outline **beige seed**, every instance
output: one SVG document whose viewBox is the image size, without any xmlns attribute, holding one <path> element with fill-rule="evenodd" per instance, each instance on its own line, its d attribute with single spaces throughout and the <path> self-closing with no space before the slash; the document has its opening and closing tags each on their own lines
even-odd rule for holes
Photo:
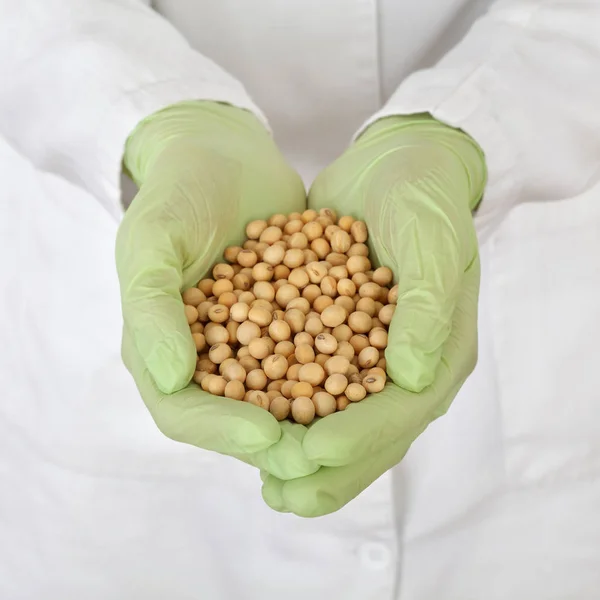
<svg viewBox="0 0 600 600">
<path fill-rule="evenodd" d="M 317 335 L 314 342 L 317 349 L 320 353 L 327 354 L 333 354 L 337 348 L 338 343 L 335 337 L 331 334 L 326 333 L 322 333 Z"/>
<path fill-rule="evenodd" d="M 190 305 L 184 305 L 184 310 L 185 316 L 189 325 L 193 324 L 197 321 L 199 317 L 199 313 L 198 309 L 194 306 Z"/>
<path fill-rule="evenodd" d="M 316 312 L 320 314 L 328 307 L 333 305 L 334 303 L 333 299 L 328 296 L 322 295 L 318 297 L 313 301 L 313 308 Z"/>
<path fill-rule="evenodd" d="M 221 279 L 216 281 L 213 285 L 212 291 L 214 296 L 218 298 L 221 295 L 227 292 L 233 292 L 233 282 L 228 279 Z"/>
<path fill-rule="evenodd" d="M 302 250 L 298 248 L 293 248 L 286 251 L 283 261 L 284 265 L 291 269 L 299 267 L 304 263 L 304 254 Z"/>
<path fill-rule="evenodd" d="M 297 362 L 294 355 L 293 355 L 288 358 L 288 365 L 290 365 L 286 374 L 286 379 L 298 381 L 299 371 L 302 365 Z"/>
<path fill-rule="evenodd" d="M 274 380 L 283 378 L 288 370 L 288 365 L 287 360 L 284 356 L 273 354 L 264 359 L 263 369 L 266 376 L 270 379 Z"/>
<path fill-rule="evenodd" d="M 348 257 L 357 255 L 359 256 L 363 256 L 367 257 L 369 254 L 369 250 L 367 245 L 363 243 L 354 243 L 346 253 Z"/>
<path fill-rule="evenodd" d="M 227 321 L 229 317 L 229 308 L 226 306 L 220 304 L 216 304 L 211 307 L 208 312 L 208 316 L 211 322 L 216 323 L 222 323 Z"/>
<path fill-rule="evenodd" d="M 369 338 L 364 334 L 355 334 L 350 338 L 349 342 L 352 346 L 354 350 L 355 354 L 359 354 L 363 349 L 369 347 L 370 343 L 369 342 Z"/>
<path fill-rule="evenodd" d="M 355 311 L 355 303 L 352 297 L 346 296 L 339 296 L 334 300 L 334 304 L 338 305 L 344 308 L 347 314 L 349 314 Z"/>
<path fill-rule="evenodd" d="M 354 222 L 354 218 L 350 216 L 342 216 L 338 221 L 338 226 L 344 231 L 349 233 L 351 231 L 351 227 Z"/>
<path fill-rule="evenodd" d="M 265 229 L 268 227 L 267 222 L 263 220 L 256 220 L 249 223 L 246 227 L 246 236 L 251 240 L 257 240 Z"/>
<path fill-rule="evenodd" d="M 388 325 L 391 323 L 393 316 L 395 312 L 396 306 L 395 304 L 389 304 L 380 309 L 378 314 L 378 318 L 384 325 Z"/>
<path fill-rule="evenodd" d="M 259 241 L 268 244 L 273 244 L 278 241 L 282 238 L 283 232 L 279 227 L 275 226 L 269 226 L 264 229 L 260 235 Z"/>
<path fill-rule="evenodd" d="M 191 333 L 204 333 L 204 325 L 200 322 L 196 322 L 190 325 L 190 329 Z"/>
<path fill-rule="evenodd" d="M 271 400 L 269 410 L 274 417 L 279 421 L 282 421 L 288 417 L 290 413 L 291 408 L 289 400 L 283 396 L 279 395 Z"/>
<path fill-rule="evenodd" d="M 320 318 L 316 317 L 311 317 L 306 320 L 304 327 L 304 330 L 308 333 L 313 337 L 314 337 L 323 332 L 324 325 Z"/>
<path fill-rule="evenodd" d="M 356 304 L 356 310 L 359 311 L 364 312 L 371 317 L 375 316 L 376 310 L 376 303 L 373 298 L 367 297 L 362 297 Z"/>
<path fill-rule="evenodd" d="M 294 344 L 291 341 L 285 340 L 276 344 L 274 351 L 275 354 L 279 354 L 287 358 L 295 353 L 295 348 Z"/>
<path fill-rule="evenodd" d="M 388 333 L 383 327 L 377 327 L 372 329 L 369 333 L 369 342 L 371 346 L 380 350 L 386 348 L 388 343 Z"/>
<path fill-rule="evenodd" d="M 217 365 L 210 360 L 206 354 L 206 358 L 201 358 L 197 363 L 196 369 L 208 372 L 210 374 L 216 373 L 217 369 Z"/>
<path fill-rule="evenodd" d="M 270 345 L 267 338 L 255 338 L 250 341 L 248 348 L 250 355 L 257 360 L 261 360 L 265 358 L 270 354 L 271 350 Z"/>
<path fill-rule="evenodd" d="M 308 241 L 312 241 L 319 238 L 323 235 L 323 227 L 316 221 L 312 221 L 305 224 L 302 229 L 302 232 L 306 237 Z"/>
<path fill-rule="evenodd" d="M 356 402 L 364 399 L 367 393 L 366 389 L 359 383 L 350 383 L 345 390 L 345 394 L 348 399 L 352 402 Z"/>
<path fill-rule="evenodd" d="M 261 391 L 254 390 L 247 394 L 247 401 L 252 404 L 260 408 L 265 410 L 269 410 L 270 406 L 270 400 L 268 396 L 265 392 Z"/>
<path fill-rule="evenodd" d="M 274 267 L 274 277 L 273 279 L 277 281 L 287 279 L 288 276 L 290 272 L 290 269 L 286 266 L 282 264 L 280 264 Z"/>
<path fill-rule="evenodd" d="M 258 260 L 257 254 L 253 250 L 243 249 L 237 256 L 237 263 L 243 267 L 251 268 L 255 266 Z"/>
<path fill-rule="evenodd" d="M 291 218 L 284 227 L 284 232 L 288 235 L 292 235 L 302 230 L 304 223 L 301 218 L 297 219 L 291 219 Z"/>
<path fill-rule="evenodd" d="M 291 335 L 291 329 L 288 323 L 284 320 L 273 320 L 269 327 L 269 334 L 272 339 L 277 342 L 281 342 L 290 339 Z"/>
<path fill-rule="evenodd" d="M 385 386 L 385 375 L 376 372 L 374 373 L 370 373 L 362 380 L 362 384 L 368 393 L 376 393 L 382 391 Z"/>
<path fill-rule="evenodd" d="M 291 285 L 299 289 L 303 289 L 309 282 L 309 276 L 304 268 L 296 268 L 291 271 L 288 280 Z"/>
<path fill-rule="evenodd" d="M 197 285 L 197 286 L 204 294 L 207 298 L 213 294 L 212 290 L 214 282 L 214 280 L 209 278 L 208 278 L 201 280 Z"/>
<path fill-rule="evenodd" d="M 284 214 L 278 213 L 269 218 L 267 222 L 269 226 L 276 226 L 282 229 L 285 225 L 286 224 L 288 219 L 287 218 Z"/>
<path fill-rule="evenodd" d="M 204 334 L 200 333 L 193 333 L 192 336 L 196 349 L 197 352 L 201 352 L 206 346 L 206 342 Z"/>
<path fill-rule="evenodd" d="M 285 310 L 297 309 L 301 311 L 305 316 L 310 310 L 310 305 L 309 301 L 305 298 L 298 297 L 300 298 L 295 298 L 288 303 Z"/>
<path fill-rule="evenodd" d="M 314 363 L 308 363 L 301 366 L 298 373 L 298 380 L 301 382 L 307 382 L 314 386 L 320 385 L 325 377 L 325 373 L 324 369 L 321 365 Z"/>
<path fill-rule="evenodd" d="M 306 271 L 310 281 L 314 284 L 319 284 L 327 275 L 328 268 L 324 262 L 317 262 L 313 261 L 313 262 L 306 264 Z"/>
<path fill-rule="evenodd" d="M 338 343 L 338 347 L 336 351 L 335 350 L 335 355 L 344 356 L 350 361 L 354 358 L 355 354 L 354 349 L 349 342 L 342 341 Z"/>
<path fill-rule="evenodd" d="M 238 342 L 247 347 L 252 339 L 260 337 L 261 335 L 260 327 L 255 323 L 251 321 L 246 321 L 241 323 L 237 331 L 237 338 Z"/>
<path fill-rule="evenodd" d="M 298 423 L 306 425 L 310 423 L 314 420 L 315 412 L 315 408 L 311 399 L 307 397 L 298 397 L 291 404 L 291 411 L 293 419 Z"/>
<path fill-rule="evenodd" d="M 380 294 L 381 289 L 379 285 L 373 282 L 367 282 L 360 286 L 359 291 L 359 295 L 363 298 L 365 297 L 374 299 L 374 300 L 378 298 Z"/>
<path fill-rule="evenodd" d="M 248 313 L 248 319 L 252 322 L 256 324 L 260 327 L 265 327 L 269 325 L 272 321 L 272 315 L 271 311 L 266 308 L 259 306 L 254 305 L 250 309 Z"/>
<path fill-rule="evenodd" d="M 340 374 L 345 375 L 349 372 L 350 362 L 348 358 L 340 355 L 337 355 L 332 357 L 325 363 L 324 368 L 328 376 L 335 374 Z"/>
<path fill-rule="evenodd" d="M 343 266 L 347 264 L 348 258 L 345 254 L 339 253 L 331 253 L 326 256 L 326 261 L 330 263 L 332 267 Z"/>
<path fill-rule="evenodd" d="M 241 381 L 237 380 L 229 380 L 224 389 L 224 396 L 236 400 L 243 400 L 245 393 L 245 389 L 244 385 Z"/>
<path fill-rule="evenodd" d="M 220 396 L 224 396 L 225 390 L 227 383 L 223 377 L 214 375 L 209 381 L 208 386 L 208 392 L 213 395 Z"/>
<path fill-rule="evenodd" d="M 315 362 L 321 366 L 324 367 L 325 363 L 329 360 L 330 356 L 330 355 L 322 353 L 320 353 L 315 356 Z"/>
<path fill-rule="evenodd" d="M 247 320 L 250 308 L 247 303 L 238 302 L 231 306 L 230 311 L 230 318 L 236 322 L 241 323 Z"/>
<path fill-rule="evenodd" d="M 319 259 L 323 259 L 331 252 L 331 248 L 329 242 L 323 238 L 319 238 L 312 241 L 310 245 L 311 250 L 316 254 Z"/>
<path fill-rule="evenodd" d="M 273 284 L 267 281 L 256 281 L 253 286 L 252 291 L 256 299 L 266 300 L 268 302 L 272 302 L 275 297 L 275 290 Z"/>
<path fill-rule="evenodd" d="M 302 295 L 304 299 L 306 299 L 309 304 L 314 302 L 317 298 L 321 296 L 321 291 L 320 287 L 314 284 L 310 284 L 303 290 Z"/>
<path fill-rule="evenodd" d="M 289 284 L 283 284 L 277 291 L 275 298 L 277 302 L 282 308 L 286 308 L 289 302 L 294 299 L 299 297 L 300 295 L 298 288 L 293 285 Z"/>
<path fill-rule="evenodd" d="M 307 332 L 298 332 L 294 337 L 293 342 L 296 347 L 303 345 L 314 346 L 314 337 Z"/>
<path fill-rule="evenodd" d="M 366 224 L 361 221 L 355 221 L 352 225 L 350 231 L 352 236 L 356 242 L 362 243 L 366 242 L 368 236 Z"/>
<path fill-rule="evenodd" d="M 398 289 L 398 285 L 394 285 L 390 290 L 388 294 L 387 302 L 390 304 L 396 304 L 397 302 L 399 290 Z"/>
<path fill-rule="evenodd" d="M 284 319 L 289 325 L 291 329 L 292 333 L 297 333 L 303 330 L 305 325 L 306 318 L 303 312 L 298 309 L 290 309 L 285 312 Z"/>
<path fill-rule="evenodd" d="M 336 405 L 337 411 L 341 411 L 345 410 L 350 403 L 346 395 L 341 395 L 336 398 Z"/>
<path fill-rule="evenodd" d="M 312 397 L 313 393 L 313 387 L 310 383 L 306 382 L 296 382 L 292 388 L 291 387 L 291 392 L 292 398 L 297 398 L 303 396 Z"/>
<path fill-rule="evenodd" d="M 350 236 L 345 230 L 339 229 L 332 234 L 330 241 L 331 247 L 334 252 L 340 253 L 344 253 L 348 251 L 352 243 Z"/>
<path fill-rule="evenodd" d="M 335 396 L 342 394 L 345 390 L 348 384 L 348 380 L 344 375 L 337 373 L 329 376 L 326 380 L 324 386 L 326 391 Z"/>
<path fill-rule="evenodd" d="M 333 329 L 332 334 L 338 342 L 343 341 L 349 341 L 352 336 L 354 335 L 353 332 L 349 326 L 345 324 L 337 326 Z"/>
<path fill-rule="evenodd" d="M 301 344 L 296 347 L 295 352 L 295 356 L 299 364 L 305 364 L 310 363 L 314 361 L 315 355 L 314 351 L 311 345 L 307 344 Z"/>
<path fill-rule="evenodd" d="M 254 369 L 247 373 L 246 380 L 246 387 L 252 390 L 261 390 L 265 388 L 267 384 L 267 377 L 262 369 Z"/>
<path fill-rule="evenodd" d="M 288 247 L 292 249 L 300 249 L 305 250 L 308 246 L 308 240 L 305 234 L 301 232 L 296 232 L 290 236 L 290 238 L 288 241 Z"/>
<path fill-rule="evenodd" d="M 343 296 L 348 296 L 352 297 L 356 292 L 356 286 L 352 280 L 347 278 L 342 278 L 337 283 L 337 293 Z"/>
<path fill-rule="evenodd" d="M 234 276 L 234 271 L 231 265 L 224 263 L 219 263 L 214 266 L 212 271 L 212 275 L 215 280 L 223 279 L 227 279 L 231 280 Z"/>
<path fill-rule="evenodd" d="M 330 415 L 336 411 L 336 399 L 330 394 L 324 391 L 321 391 L 313 394 L 312 399 L 315 409 L 316 415 L 323 417 Z"/>
<path fill-rule="evenodd" d="M 237 296 L 232 292 L 223 292 L 218 298 L 218 303 L 229 308 L 235 303 L 237 302 Z"/>
<path fill-rule="evenodd" d="M 282 387 L 286 380 L 284 379 L 279 379 L 270 382 L 267 387 L 267 391 L 280 391 Z"/>
<path fill-rule="evenodd" d="M 371 328 L 372 318 L 366 313 L 361 311 L 357 311 L 349 315 L 348 320 L 348 324 L 352 330 L 356 333 L 367 333 Z"/>
<path fill-rule="evenodd" d="M 281 388 L 281 395 L 287 398 L 292 398 L 292 392 L 291 392 L 294 386 L 299 381 L 295 380 L 286 380 L 288 381 L 284 382 Z"/>
<path fill-rule="evenodd" d="M 346 320 L 347 314 L 345 309 L 341 306 L 333 304 L 324 309 L 321 314 L 321 319 L 324 325 L 328 327 L 336 327 L 342 324 Z"/>
<path fill-rule="evenodd" d="M 221 364 L 222 369 L 219 369 L 222 375 L 227 381 L 231 381 L 235 380 L 239 381 L 243 383 L 246 378 L 246 371 L 242 365 L 236 360 L 232 358 L 233 359 L 228 359 Z"/>
<path fill-rule="evenodd" d="M 273 245 L 266 249 L 263 254 L 263 261 L 270 265 L 274 267 L 281 264 L 283 260 L 285 254 L 285 250 L 282 246 L 278 245 Z"/>
<path fill-rule="evenodd" d="M 182 297 L 184 304 L 193 306 L 197 307 L 200 303 L 206 300 L 206 297 L 202 291 L 196 287 L 187 289 L 183 292 Z"/>
<path fill-rule="evenodd" d="M 378 350 L 371 346 L 369 346 L 362 349 L 358 355 L 358 363 L 360 367 L 365 368 L 370 368 L 375 367 L 380 358 Z"/>
<path fill-rule="evenodd" d="M 205 371 L 196 370 L 192 378 L 195 383 L 199 385 L 201 385 L 201 384 L 203 380 L 209 373 Z"/>
<path fill-rule="evenodd" d="M 374 271 L 373 276 L 373 281 L 381 286 L 387 286 L 391 283 L 393 278 L 393 274 L 391 270 L 387 267 L 379 267 Z"/>
<path fill-rule="evenodd" d="M 224 361 L 228 358 L 232 357 L 233 352 L 231 348 L 225 343 L 219 343 L 210 347 L 209 354 L 209 358 L 213 363 L 218 364 Z"/>
<path fill-rule="evenodd" d="M 223 255 L 226 261 L 230 263 L 235 263 L 238 255 L 241 250 L 242 252 L 242 246 L 230 246 L 225 249 Z"/>
<path fill-rule="evenodd" d="M 355 255 L 348 258 L 346 265 L 349 274 L 352 275 L 359 272 L 364 272 L 370 269 L 371 264 L 368 258 L 364 256 Z"/>
<path fill-rule="evenodd" d="M 260 368 L 260 364 L 258 360 L 248 354 L 248 355 L 240 357 L 240 353 L 238 350 L 238 361 L 241 366 L 245 369 L 246 373 L 248 373 L 252 371 Z"/>
</svg>

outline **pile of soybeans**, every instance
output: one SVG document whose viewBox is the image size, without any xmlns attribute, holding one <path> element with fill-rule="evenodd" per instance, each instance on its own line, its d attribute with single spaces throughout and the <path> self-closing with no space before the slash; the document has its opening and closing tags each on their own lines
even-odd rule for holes
<svg viewBox="0 0 600 600">
<path fill-rule="evenodd" d="M 182 294 L 186 316 L 198 354 L 196 371 L 192 379 L 209 393 L 251 403 L 270 412 L 279 420 L 290 418 L 301 424 L 309 424 L 316 416 L 324 417 L 383 389 L 386 379 L 384 351 L 388 340 L 387 330 L 393 316 L 397 299 L 397 286 L 390 288 L 393 275 L 388 267 L 372 268 L 366 243 L 368 235 L 366 224 L 349 216 L 336 217 L 334 210 L 323 209 L 318 212 L 309 210 L 299 213 L 273 215 L 268 221 L 258 220 L 247 224 L 244 247 L 228 247 L 224 252 L 225 262 L 214 265 L 211 278 L 206 278 Z"/>
</svg>

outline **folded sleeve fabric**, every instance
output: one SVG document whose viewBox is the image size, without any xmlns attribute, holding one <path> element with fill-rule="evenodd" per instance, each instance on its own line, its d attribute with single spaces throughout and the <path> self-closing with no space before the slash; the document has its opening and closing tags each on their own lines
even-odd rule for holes
<svg viewBox="0 0 600 600">
<path fill-rule="evenodd" d="M 0 78 L 5 83 L 0 91 L 0 133 L 38 168 L 58 175 L 81 187 L 98 199 L 115 218 L 121 218 L 120 179 L 122 155 L 126 139 L 139 121 L 160 109 L 183 100 L 197 99 L 223 102 L 251 111 L 267 126 L 266 120 L 240 83 L 208 58 L 196 52 L 176 29 L 144 3 L 134 0 L 85 0 L 24 0 L 20 2 L 0 0 L 3 34 L 0 38 Z"/>
<path fill-rule="evenodd" d="M 496 2 L 486 14 L 476 22 L 463 40 L 432 68 L 414 73 L 402 83 L 383 108 L 368 121 L 362 129 L 384 116 L 428 112 L 441 121 L 464 130 L 476 140 L 485 152 L 489 177 L 485 197 L 478 210 L 477 218 L 480 235 L 490 231 L 516 203 L 555 200 L 576 195 L 591 187 L 598 178 L 598 157 L 600 149 L 600 79 L 597 75 L 600 64 L 600 3 L 595 0 L 507 0 Z"/>
</svg>

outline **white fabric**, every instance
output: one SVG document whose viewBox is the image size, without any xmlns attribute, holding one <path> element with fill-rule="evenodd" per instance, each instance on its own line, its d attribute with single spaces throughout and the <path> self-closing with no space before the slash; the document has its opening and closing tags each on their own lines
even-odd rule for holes
<svg viewBox="0 0 600 600">
<path fill-rule="evenodd" d="M 0 419 L 0 598 L 10 600 L 165 600 L 229 600 L 233 598 L 385 600 L 596 600 L 600 586 L 600 412 L 598 372 L 600 327 L 600 187 L 594 182 L 598 167 L 598 84 L 600 16 L 595 2 L 501 2 L 439 65 L 406 80 L 378 115 L 425 110 L 470 132 L 482 145 L 489 162 L 490 184 L 476 220 L 483 243 L 479 365 L 447 416 L 433 424 L 415 444 L 405 461 L 337 514 L 311 521 L 269 511 L 261 501 L 258 473 L 243 464 L 168 441 L 156 430 L 119 358 L 120 313 L 112 250 L 119 216 L 118 174 L 124 140 L 137 121 L 160 107 L 191 96 L 226 101 L 266 115 L 280 145 L 308 184 L 384 103 L 396 83 L 449 50 L 486 2 L 446 0 L 414 2 L 328 1 L 238 3 L 231 0 L 157 0 L 153 4 L 176 28 L 134 0 L 1 2 L 0 170 L 1 286 L 0 337 L 2 342 Z"/>
</svg>

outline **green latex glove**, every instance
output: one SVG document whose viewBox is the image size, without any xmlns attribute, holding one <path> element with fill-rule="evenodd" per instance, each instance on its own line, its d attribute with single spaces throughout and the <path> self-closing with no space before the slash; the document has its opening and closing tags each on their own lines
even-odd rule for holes
<svg viewBox="0 0 600 600">
<path fill-rule="evenodd" d="M 164 434 L 175 440 L 236 457 L 284 478 L 300 476 L 315 472 L 319 466 L 305 458 L 300 447 L 307 428 L 289 423 L 280 425 L 270 413 L 247 403 L 209 395 L 194 383 L 188 385 L 195 369 L 197 355 L 183 310 L 181 291 L 193 285 L 207 273 L 228 245 L 242 243 L 246 223 L 252 220 L 266 218 L 277 212 L 303 211 L 306 200 L 304 186 L 298 175 L 287 165 L 268 132 L 251 113 L 230 106 L 209 102 L 187 102 L 164 109 L 141 122 L 127 141 L 124 165 L 140 189 L 121 223 L 117 238 L 116 259 L 121 289 L 124 330 L 122 352 L 124 361 L 157 425 Z"/>
<path fill-rule="evenodd" d="M 285 482 L 263 472 L 263 498 L 272 508 L 309 517 L 322 515 L 338 510 L 404 457 L 412 443 L 432 421 L 444 413 L 475 365 L 477 353 L 477 308 L 480 272 L 477 241 L 471 214 L 481 197 L 487 176 L 482 152 L 471 138 L 459 131 L 442 124 L 427 115 L 385 118 L 372 125 L 342 157 L 321 173 L 310 190 L 309 203 L 312 208 L 332 207 L 340 214 L 349 214 L 367 223 L 372 262 L 392 268 L 399 288 L 397 307 L 389 331 L 389 344 L 385 352 L 388 373 L 393 380 L 383 391 L 313 424 L 304 438 L 303 447 L 308 458 L 325 466 L 313 475 Z"/>
</svg>

